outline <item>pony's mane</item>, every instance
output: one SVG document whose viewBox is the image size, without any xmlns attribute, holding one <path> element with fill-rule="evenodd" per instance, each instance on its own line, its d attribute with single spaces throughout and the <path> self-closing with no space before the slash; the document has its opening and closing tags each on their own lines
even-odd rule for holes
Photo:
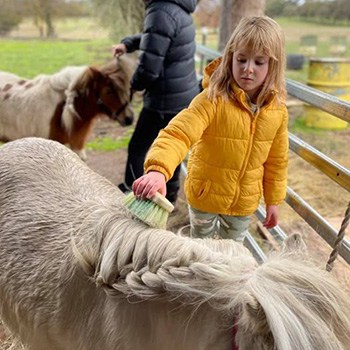
<svg viewBox="0 0 350 350">
<path fill-rule="evenodd" d="M 271 256 L 268 262 L 259 266 L 237 298 L 242 300 L 244 306 L 238 324 L 242 335 L 241 342 L 246 343 L 249 332 L 255 331 L 265 338 L 271 337 L 270 332 L 274 335 L 271 344 L 275 344 L 276 349 L 286 349 L 290 350 L 299 349 L 320 349 L 324 350 L 347 349 L 344 344 L 350 345 L 350 337 L 349 330 L 350 325 L 348 296 L 339 288 L 339 284 L 329 273 L 315 265 L 306 255 L 299 252 L 283 252 Z M 264 329 L 268 323 L 269 331 Z"/>
<path fill-rule="evenodd" d="M 131 87 L 130 82 L 133 74 L 136 68 L 137 61 L 135 56 L 128 54 L 115 59 L 108 62 L 100 68 L 101 73 L 109 76 L 113 82 L 117 90 L 122 101 L 128 101 L 130 97 L 130 89 Z"/>
<path fill-rule="evenodd" d="M 76 118 L 80 118 L 74 107 L 74 100 L 78 94 L 76 90 L 76 86 L 79 81 L 83 77 L 85 73 L 89 68 L 88 66 L 70 66 L 64 68 L 50 77 L 50 84 L 53 89 L 62 93 L 63 100 L 66 101 L 63 108 L 62 115 L 62 125 L 67 132 L 71 132 L 73 125 L 73 120 Z"/>
<path fill-rule="evenodd" d="M 75 242 L 74 250 L 82 267 L 97 283 L 105 288 L 107 292 L 114 295 L 121 293 L 130 296 L 137 296 L 140 300 L 170 298 L 186 294 L 186 298 L 208 300 L 217 299 L 219 303 L 229 297 L 224 291 L 223 284 L 240 285 L 247 275 L 246 272 L 255 270 L 256 262 L 247 249 L 230 241 L 213 244 L 213 240 L 193 240 L 186 237 L 182 237 L 165 230 L 153 229 L 135 220 L 119 217 L 109 218 L 110 213 L 99 210 L 87 219 L 79 231 L 85 233 L 93 227 L 97 230 L 91 235 L 101 235 L 100 252 L 94 251 L 93 247 L 84 245 L 80 242 Z M 109 228 L 103 230 L 102 237 L 98 227 Z M 233 268 L 236 272 L 236 277 L 230 273 Z M 227 247 L 221 252 L 222 245 Z M 217 278 L 219 283 L 212 283 Z M 97 225 L 95 220 L 100 221 Z M 90 222 L 90 218 L 95 223 Z"/>
<path fill-rule="evenodd" d="M 89 66 L 69 66 L 62 69 L 58 72 L 54 74 L 50 77 L 50 84 L 53 89 L 57 91 L 61 91 L 70 90 L 75 86 L 77 80 L 79 80 L 88 67 Z"/>
<path fill-rule="evenodd" d="M 289 350 L 300 349 L 344 350 L 343 344 L 350 344 L 350 309 L 346 294 L 339 289 L 339 285 L 327 272 L 320 269 L 299 249 L 287 250 L 272 254 L 267 262 L 259 266 L 249 252 L 239 244 L 230 240 L 194 240 L 187 237 L 181 237 L 168 231 L 149 228 L 137 221 L 122 217 L 111 219 L 110 214 L 101 210 L 91 216 L 95 224 L 86 221 L 80 230 L 85 234 L 93 225 L 96 230 L 92 235 L 100 235 L 99 251 L 76 240 L 74 247 L 75 254 L 84 269 L 97 285 L 102 286 L 109 295 L 119 297 L 123 296 L 133 300 L 162 300 L 166 302 L 178 300 L 195 308 L 207 302 L 213 308 L 232 318 L 236 315 L 239 332 L 237 338 L 242 350 L 260 349 L 262 344 L 270 344 L 269 349 Z M 258 342 L 259 346 L 252 344 L 252 338 Z M 99 228 L 104 227 L 103 232 L 99 234 Z M 100 222 L 96 227 L 96 219 Z"/>
</svg>

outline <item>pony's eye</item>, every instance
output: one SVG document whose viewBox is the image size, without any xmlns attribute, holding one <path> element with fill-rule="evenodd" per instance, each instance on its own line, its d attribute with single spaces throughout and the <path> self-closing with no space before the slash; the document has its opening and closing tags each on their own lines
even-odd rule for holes
<svg viewBox="0 0 350 350">
<path fill-rule="evenodd" d="M 107 89 L 106 87 L 105 94 L 108 95 L 114 95 L 116 93 L 113 88 L 108 87 Z"/>
</svg>

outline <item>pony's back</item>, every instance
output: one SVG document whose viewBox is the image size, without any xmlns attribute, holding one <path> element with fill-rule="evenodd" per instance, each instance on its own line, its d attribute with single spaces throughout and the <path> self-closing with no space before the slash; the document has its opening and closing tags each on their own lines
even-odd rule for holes
<svg viewBox="0 0 350 350">
<path fill-rule="evenodd" d="M 21 78 L 14 74 L 7 72 L 0 71 L 0 88 L 2 89 L 8 84 L 14 84 L 21 80 Z"/>
<path fill-rule="evenodd" d="M 50 83 L 53 89 L 60 91 L 68 89 L 71 87 L 73 87 L 75 83 L 82 75 L 88 68 L 88 66 L 69 66 L 62 69 L 58 72 L 54 74 L 50 77 Z"/>
<path fill-rule="evenodd" d="M 5 144 L 0 149 L 0 308 L 1 316 L 8 327 L 36 350 L 53 349 L 80 349 L 72 339 L 74 331 L 74 318 L 79 314 L 87 319 L 92 308 L 87 302 L 84 306 L 74 302 L 74 295 L 86 302 L 88 298 L 97 305 L 93 307 L 103 307 L 99 303 L 94 285 L 77 269 L 71 247 L 72 236 L 75 232 L 74 225 L 78 225 L 81 220 L 88 219 L 83 213 L 87 216 L 97 207 L 102 208 L 113 201 L 118 200 L 119 191 L 111 183 L 94 173 L 80 160 L 78 156 L 57 142 L 33 138 L 28 138 Z M 63 345 L 54 345 L 56 341 L 48 336 L 51 328 L 60 328 Z M 103 290 L 96 291 L 102 295 L 101 304 L 105 301 Z M 97 198 L 97 192 L 104 193 L 103 197 Z M 102 321 L 97 313 L 96 320 Z M 80 290 L 85 296 L 79 296 Z M 96 243 L 94 237 L 89 238 Z M 78 323 L 77 328 L 83 326 Z"/>
</svg>

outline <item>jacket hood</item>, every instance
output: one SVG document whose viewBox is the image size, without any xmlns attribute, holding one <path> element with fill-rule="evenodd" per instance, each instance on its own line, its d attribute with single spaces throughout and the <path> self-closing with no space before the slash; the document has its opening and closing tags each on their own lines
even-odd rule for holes
<svg viewBox="0 0 350 350">
<path fill-rule="evenodd" d="M 218 68 L 222 60 L 222 57 L 219 57 L 215 59 L 205 67 L 203 77 L 202 86 L 203 88 L 207 88 L 209 84 L 209 81 L 211 76 Z M 231 86 L 233 91 L 235 95 L 239 95 L 244 94 L 244 91 L 238 87 L 237 83 L 232 83 Z"/>
<path fill-rule="evenodd" d="M 186 12 L 191 13 L 193 13 L 196 7 L 197 1 L 198 0 L 144 0 L 144 1 L 146 5 L 147 6 L 152 3 L 159 2 L 165 2 L 177 4 L 179 7 L 183 8 Z"/>
<path fill-rule="evenodd" d="M 207 88 L 208 86 L 210 77 L 220 64 L 223 58 L 219 57 L 215 59 L 205 67 L 203 75 L 202 86 L 203 88 Z"/>
</svg>

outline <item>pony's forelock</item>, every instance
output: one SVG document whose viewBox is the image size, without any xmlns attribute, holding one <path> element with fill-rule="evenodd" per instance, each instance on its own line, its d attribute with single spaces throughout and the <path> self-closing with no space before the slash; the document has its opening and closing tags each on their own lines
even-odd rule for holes
<svg viewBox="0 0 350 350">
<path fill-rule="evenodd" d="M 130 99 L 131 86 L 130 82 L 133 74 L 136 68 L 136 64 L 137 60 L 133 55 L 124 55 L 119 57 L 112 61 L 111 61 L 101 68 L 101 73 L 108 75 L 111 79 L 115 87 L 119 94 L 121 101 L 126 102 Z"/>
<path fill-rule="evenodd" d="M 268 338 L 268 333 L 274 340 L 276 348 L 283 350 L 303 349 L 342 350 L 344 344 L 350 344 L 350 333 L 345 329 L 350 329 L 349 306 L 346 294 L 339 289 L 339 285 L 326 271 L 316 267 L 306 255 L 301 256 L 289 251 L 285 251 L 280 254 L 276 254 L 266 263 L 258 267 L 255 273 L 248 282 L 243 293 L 248 293 L 251 299 L 256 300 L 261 307 L 260 314 L 265 317 L 260 317 L 260 326 L 258 327 L 258 313 L 249 312 L 252 302 L 245 301 L 245 310 L 239 320 L 239 325 L 251 332 L 253 328 L 264 328 L 269 330 L 265 337 Z M 253 339 L 252 334 L 242 335 L 241 342 L 250 344 L 249 337 Z M 261 331 L 255 335 L 261 336 Z"/>
</svg>

